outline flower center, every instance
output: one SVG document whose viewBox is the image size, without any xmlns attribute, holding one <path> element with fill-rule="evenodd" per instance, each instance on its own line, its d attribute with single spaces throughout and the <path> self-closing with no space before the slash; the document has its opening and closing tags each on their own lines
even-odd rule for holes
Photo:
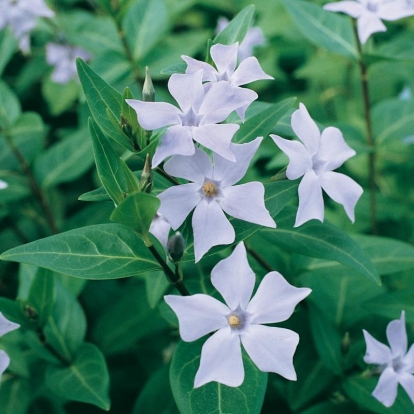
<svg viewBox="0 0 414 414">
<path fill-rule="evenodd" d="M 404 371 L 405 365 L 400 355 L 392 360 L 392 366 L 395 372 L 399 373 L 402 371 Z"/>
<path fill-rule="evenodd" d="M 239 328 L 241 324 L 241 321 L 239 317 L 233 314 L 231 314 L 228 318 L 228 322 L 231 327 L 234 328 Z"/>
<path fill-rule="evenodd" d="M 367 5 L 367 9 L 372 12 L 377 12 L 378 6 L 377 2 L 375 1 L 368 1 Z"/>
<path fill-rule="evenodd" d="M 207 197 L 211 197 L 209 198 L 216 196 L 218 192 L 217 186 L 212 182 L 210 181 L 208 181 L 203 184 L 202 189 L 203 194 Z"/>
</svg>

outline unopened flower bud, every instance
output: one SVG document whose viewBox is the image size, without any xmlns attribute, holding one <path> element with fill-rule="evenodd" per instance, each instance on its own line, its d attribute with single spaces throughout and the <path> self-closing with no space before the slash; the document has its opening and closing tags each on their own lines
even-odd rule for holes
<svg viewBox="0 0 414 414">
<path fill-rule="evenodd" d="M 146 67 L 146 73 L 143 87 L 142 94 L 143 101 L 148 102 L 154 102 L 155 100 L 155 92 L 150 73 L 148 67 Z"/>
<path fill-rule="evenodd" d="M 152 175 L 151 164 L 150 156 L 151 155 L 147 154 L 143 170 L 142 171 L 140 182 L 140 191 L 143 192 L 150 193 L 152 189 L 153 181 Z"/>
<path fill-rule="evenodd" d="M 181 233 L 176 231 L 175 235 L 171 236 L 168 241 L 167 246 L 168 253 L 172 261 L 175 263 L 179 262 L 183 256 L 185 249 L 185 240 Z"/>
</svg>

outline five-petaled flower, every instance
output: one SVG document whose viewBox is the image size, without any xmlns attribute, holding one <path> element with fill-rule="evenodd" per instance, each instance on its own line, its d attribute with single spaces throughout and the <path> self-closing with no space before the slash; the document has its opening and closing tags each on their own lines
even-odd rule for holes
<svg viewBox="0 0 414 414">
<path fill-rule="evenodd" d="M 244 244 L 240 243 L 229 257 L 219 262 L 212 270 L 211 279 L 212 283 L 225 300 L 225 304 L 210 296 L 202 294 L 183 297 L 172 295 L 164 296 L 167 303 L 178 316 L 180 335 L 185 342 L 192 342 L 209 333 L 216 331 L 205 343 L 202 348 L 200 365 L 195 378 L 194 386 L 199 387 L 211 381 L 216 381 L 232 387 L 240 386 L 244 379 L 244 369 L 242 359 L 241 344 L 257 367 L 263 372 L 274 372 L 290 380 L 297 380 L 293 362 L 293 356 L 299 341 L 299 334 L 284 328 L 264 326 L 263 324 L 276 323 L 287 320 L 292 314 L 297 304 L 311 293 L 309 288 L 296 288 L 289 284 L 279 272 L 272 271 L 264 277 L 255 295 L 251 298 L 255 283 L 255 276 L 248 263 Z"/>
<path fill-rule="evenodd" d="M 406 0 L 364 0 L 348 1 L 349 0 L 326 4 L 323 8 L 329 11 L 345 13 L 357 19 L 358 35 L 361 43 L 365 43 L 373 33 L 386 31 L 386 27 L 382 22 L 382 20 L 392 21 L 409 16 L 414 15 L 414 10 Z"/>
<path fill-rule="evenodd" d="M 354 222 L 354 208 L 363 191 L 362 187 L 346 175 L 332 171 L 341 166 L 346 160 L 355 155 L 355 151 L 347 145 L 340 130 L 334 127 L 327 127 L 321 134 L 316 124 L 312 119 L 304 105 L 300 104 L 300 108 L 293 113 L 291 120 L 292 129 L 302 142 L 286 140 L 276 135 L 270 135 L 276 144 L 289 158 L 289 163 L 286 173 L 287 178 L 293 180 L 304 176 L 299 186 L 299 207 L 296 218 L 295 227 L 299 226 L 309 220 L 316 219 L 323 221 L 324 215 L 324 205 L 322 189 L 335 201 L 343 205 L 346 213 L 352 222 Z"/>
<path fill-rule="evenodd" d="M 14 34 L 19 41 L 19 48 L 24 53 L 30 53 L 30 40 L 29 33 L 36 25 L 36 17 L 45 17 L 49 18 L 55 15 L 53 11 L 48 7 L 43 0 L 0 0 L 0 30 L 9 25 Z"/>
<path fill-rule="evenodd" d="M 405 312 L 402 311 L 400 319 L 394 320 L 389 323 L 386 330 L 387 337 L 390 347 L 383 344 L 371 336 L 367 331 L 363 330 L 367 348 L 364 361 L 369 364 L 377 364 L 381 374 L 377 385 L 372 394 L 378 400 L 387 407 L 393 405 L 397 396 L 398 383 L 404 388 L 414 404 L 414 343 L 407 352 L 408 343 L 405 322 Z"/>
<path fill-rule="evenodd" d="M 20 327 L 20 325 L 10 321 L 6 319 L 2 313 L 0 311 L 0 337 Z M 8 355 L 2 350 L 0 350 L 0 378 L 9 365 L 10 361 L 10 359 Z"/>
<path fill-rule="evenodd" d="M 260 137 L 247 144 L 231 144 L 231 148 L 236 157 L 236 163 L 227 160 L 214 153 L 214 167 L 209 157 L 205 152 L 196 147 L 194 156 L 189 157 L 175 156 L 165 163 L 164 168 L 168 174 L 192 181 L 191 183 L 171 187 L 157 196 L 162 200 L 159 212 L 164 215 L 174 230 L 178 228 L 193 209 L 195 209 L 192 219 L 192 223 L 194 234 L 194 246 L 196 263 L 213 246 L 221 244 L 231 244 L 235 239 L 234 228 L 226 217 L 224 212 L 235 218 L 269 227 L 277 227 L 264 204 L 264 185 L 258 182 L 252 182 L 234 186 L 245 174 L 250 162 L 259 146 L 262 139 Z"/>
<path fill-rule="evenodd" d="M 245 105 L 249 102 L 235 95 L 231 86 L 228 82 L 217 82 L 206 93 L 202 83 L 203 71 L 200 70 L 192 74 L 175 74 L 170 77 L 168 84 L 169 91 L 179 105 L 181 110 L 171 104 L 163 102 L 147 102 L 128 99 L 127 103 L 136 111 L 140 125 L 147 131 L 169 126 L 166 132 L 162 138 L 151 163 L 153 168 L 160 164 L 164 159 L 172 155 L 179 155 L 190 156 L 194 154 L 195 150 L 193 139 L 228 160 L 235 161 L 235 157 L 230 148 L 230 144 L 234 135 L 239 128 L 238 124 L 218 124 L 226 119 L 230 113 L 241 106 Z"/>
<path fill-rule="evenodd" d="M 230 46 L 218 44 L 211 47 L 210 52 L 212 58 L 217 68 L 216 69 L 208 63 L 202 62 L 187 56 L 182 56 L 183 60 L 187 63 L 186 73 L 194 73 L 201 69 L 203 70 L 203 81 L 206 82 L 205 86 L 208 90 L 212 83 L 223 81 L 228 82 L 232 87 L 233 93 L 241 101 L 247 101 L 247 103 L 237 109 L 237 113 L 243 121 L 246 108 L 258 97 L 257 93 L 249 89 L 239 87 L 257 80 L 268 79 L 274 79 L 262 70 L 256 57 L 249 57 L 243 60 L 236 69 L 239 45 L 240 44 L 236 43 Z"/>
</svg>

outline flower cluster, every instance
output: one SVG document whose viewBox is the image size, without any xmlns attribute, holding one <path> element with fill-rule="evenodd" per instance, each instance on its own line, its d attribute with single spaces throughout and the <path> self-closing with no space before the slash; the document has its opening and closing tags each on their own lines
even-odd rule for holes
<svg viewBox="0 0 414 414">
<path fill-rule="evenodd" d="M 12 322 L 6 319 L 0 311 L 0 337 L 14 330 L 19 328 L 20 326 L 19 324 Z M 10 363 L 10 359 L 8 355 L 2 350 L 0 350 L 0 378 L 5 370 L 6 370 Z"/>
<path fill-rule="evenodd" d="M 414 7 L 406 0 L 359 0 L 353 1 L 347 0 L 338 2 L 326 4 L 323 8 L 329 11 L 346 13 L 352 17 L 357 19 L 358 36 L 361 43 L 365 43 L 373 33 L 386 31 L 386 27 L 381 20 L 392 21 L 414 15 Z"/>
</svg>

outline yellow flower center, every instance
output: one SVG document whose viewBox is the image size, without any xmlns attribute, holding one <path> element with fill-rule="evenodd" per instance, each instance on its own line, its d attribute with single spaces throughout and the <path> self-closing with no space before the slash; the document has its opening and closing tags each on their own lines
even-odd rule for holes
<svg viewBox="0 0 414 414">
<path fill-rule="evenodd" d="M 202 187 L 203 194 L 208 197 L 213 197 L 217 195 L 218 190 L 216 185 L 212 182 L 207 181 L 207 182 L 204 183 Z"/>
<path fill-rule="evenodd" d="M 240 318 L 235 315 L 230 315 L 228 318 L 228 322 L 231 327 L 234 328 L 240 327 L 241 323 L 241 322 Z"/>
</svg>

